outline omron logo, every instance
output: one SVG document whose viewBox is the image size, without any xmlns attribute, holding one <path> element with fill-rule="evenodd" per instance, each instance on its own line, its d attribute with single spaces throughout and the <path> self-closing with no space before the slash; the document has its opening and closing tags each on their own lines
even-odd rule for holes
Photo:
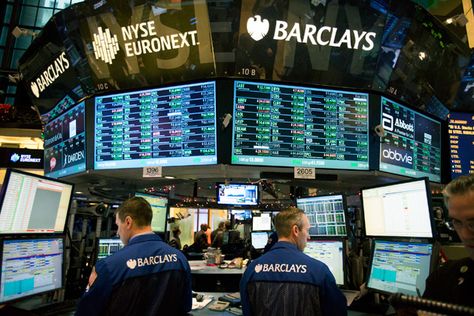
<svg viewBox="0 0 474 316">
<path fill-rule="evenodd" d="M 340 47 L 346 47 L 350 49 L 361 49 L 368 52 L 374 48 L 374 40 L 376 36 L 376 32 L 370 32 L 346 29 L 342 31 L 335 27 L 324 26 L 320 27 L 310 24 L 301 25 L 297 23 L 290 25 L 285 21 L 277 20 L 275 23 L 273 38 L 275 40 L 282 40 L 286 41 L 295 40 L 300 43 L 323 46 Z M 264 38 L 267 34 L 270 27 L 268 19 L 262 19 L 260 15 L 256 15 L 247 19 L 247 31 L 253 40 L 258 41 Z"/>
</svg>

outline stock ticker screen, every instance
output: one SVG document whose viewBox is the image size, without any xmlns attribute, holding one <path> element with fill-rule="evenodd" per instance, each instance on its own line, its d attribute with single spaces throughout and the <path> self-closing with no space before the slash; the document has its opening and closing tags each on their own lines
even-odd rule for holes
<svg viewBox="0 0 474 316">
<path fill-rule="evenodd" d="M 422 114 L 408 108 L 398 103 L 383 97 L 381 99 L 381 121 L 386 134 L 380 147 L 380 170 L 383 171 L 409 177 L 428 177 L 430 181 L 441 182 L 441 123 Z"/>
<path fill-rule="evenodd" d="M 82 102 L 77 105 L 58 117 L 49 122 L 45 125 L 44 132 L 44 150 L 45 160 L 44 167 L 45 175 L 49 177 L 56 178 L 78 173 L 86 170 L 86 164 L 85 153 L 86 149 L 85 140 L 85 104 Z"/>
<path fill-rule="evenodd" d="M 94 169 L 101 169 L 136 168 L 148 166 L 170 166 L 207 165 L 217 163 L 216 145 L 215 90 L 215 81 L 169 87 L 96 97 L 95 102 L 95 140 Z"/>
<path fill-rule="evenodd" d="M 232 163 L 246 165 L 328 168 L 341 169 L 368 170 L 368 116 L 369 96 L 365 93 L 303 87 L 241 81 L 234 81 L 234 110 L 232 152 Z"/>
<path fill-rule="evenodd" d="M 474 144 L 474 113 L 468 113 L 454 112 L 449 114 L 449 131 L 450 154 L 451 160 L 451 178 L 453 179 L 462 175 L 474 174 L 474 154 L 473 150 Z"/>
</svg>

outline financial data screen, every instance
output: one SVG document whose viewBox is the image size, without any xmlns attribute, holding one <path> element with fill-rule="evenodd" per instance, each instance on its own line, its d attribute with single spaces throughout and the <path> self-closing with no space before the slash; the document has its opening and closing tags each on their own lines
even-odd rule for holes
<svg viewBox="0 0 474 316">
<path fill-rule="evenodd" d="M 168 200 L 166 197 L 162 197 L 149 194 L 140 193 L 136 193 L 135 196 L 141 197 L 148 201 L 152 209 L 153 215 L 151 224 L 153 232 L 165 232 L 167 223 L 167 208 Z"/>
<path fill-rule="evenodd" d="M 82 102 L 47 124 L 44 129 L 44 150 L 45 160 L 44 167 L 45 175 L 53 178 L 57 178 L 81 172 L 86 170 L 86 159 L 85 153 L 86 149 L 85 142 L 85 104 Z"/>
<path fill-rule="evenodd" d="M 39 239 L 3 240 L 2 263 L 0 289 L 0 303 L 31 295 L 45 292 L 57 289 L 62 287 L 63 269 L 63 238 L 45 238 Z"/>
<path fill-rule="evenodd" d="M 120 239 L 116 238 L 100 238 L 99 241 L 99 249 L 97 259 L 99 260 L 107 257 L 113 254 L 124 247 L 124 246 Z"/>
<path fill-rule="evenodd" d="M 232 151 L 232 163 L 246 165 L 278 166 L 368 170 L 368 94 L 344 91 L 241 81 L 234 81 L 234 109 Z"/>
<path fill-rule="evenodd" d="M 302 209 L 305 213 L 310 223 L 310 231 L 309 229 L 310 236 L 347 236 L 347 229 L 343 196 L 341 195 L 332 195 L 330 196 L 323 196 L 300 198 L 296 200 L 298 208 Z"/>
<path fill-rule="evenodd" d="M 454 112 L 449 114 L 449 140 L 450 146 L 451 168 L 451 175 L 452 179 L 462 175 L 474 174 L 474 113 L 464 113 Z"/>
<path fill-rule="evenodd" d="M 95 138 L 94 169 L 138 168 L 149 166 L 171 166 L 208 165 L 217 163 L 216 136 L 216 113 L 215 82 L 206 82 L 178 86 L 96 97 L 95 102 Z"/>
<path fill-rule="evenodd" d="M 429 199 L 425 180 L 418 180 L 408 182 L 389 185 L 362 190 L 362 198 L 366 235 L 371 236 L 427 238 L 433 237 Z"/>
<path fill-rule="evenodd" d="M 427 177 L 432 181 L 437 182 L 441 182 L 441 123 L 424 115 L 414 111 L 400 104 L 383 97 L 381 99 L 381 121 L 386 134 L 380 146 L 380 170 L 387 172 L 416 178 L 423 177 Z"/>
<path fill-rule="evenodd" d="M 426 279 L 429 275 L 430 271 L 432 251 L 432 245 L 424 243 L 394 242 L 384 241 L 375 241 L 371 267 L 368 283 L 368 288 L 374 289 L 384 292 L 395 293 L 399 292 L 404 294 L 418 296 L 424 293 Z"/>
<path fill-rule="evenodd" d="M 336 285 L 344 285 L 344 254 L 343 241 L 327 241 L 311 240 L 313 241 L 308 241 L 304 251 L 305 254 L 326 264 L 333 275 L 336 281 Z"/>
<path fill-rule="evenodd" d="M 73 190 L 73 185 L 41 177 L 34 175 L 11 171 L 5 184 L 6 188 L 1 207 L 0 216 L 0 234 L 25 233 L 62 233 L 65 228 L 65 224 Z"/>
</svg>

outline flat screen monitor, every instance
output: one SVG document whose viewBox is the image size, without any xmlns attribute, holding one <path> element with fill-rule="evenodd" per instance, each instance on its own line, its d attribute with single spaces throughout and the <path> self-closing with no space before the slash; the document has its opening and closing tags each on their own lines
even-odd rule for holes
<svg viewBox="0 0 474 316">
<path fill-rule="evenodd" d="M 433 237 L 431 214 L 431 198 L 427 178 L 374 187 L 362 190 L 362 202 L 365 226 L 365 231 L 367 236 L 429 238 Z"/>
<path fill-rule="evenodd" d="M 233 215 L 234 219 L 234 221 L 241 222 L 248 221 L 252 219 L 252 214 L 251 210 L 231 210 L 231 214 Z"/>
<path fill-rule="evenodd" d="M 257 205 L 258 203 L 259 191 L 258 184 L 241 184 L 235 183 L 231 184 L 217 183 L 217 204 L 236 205 Z"/>
<path fill-rule="evenodd" d="M 95 97 L 95 130 L 94 169 L 140 168 L 150 166 L 175 166 L 208 165 L 217 163 L 216 111 L 215 82 L 205 82 L 102 96 Z"/>
<path fill-rule="evenodd" d="M 65 228 L 65 224 L 73 192 L 73 185 L 61 181 L 49 179 L 41 176 L 26 173 L 15 170 L 8 170 L 4 182 L 4 194 L 1 202 L 0 219 L 0 234 L 54 233 L 63 233 Z"/>
<path fill-rule="evenodd" d="M 374 243 L 371 264 L 367 286 L 371 289 L 386 293 L 400 293 L 417 296 L 423 294 L 425 289 L 425 282 L 431 271 L 431 267 L 433 248 L 432 244 L 426 243 L 401 242 L 397 241 L 382 241 L 376 240 Z"/>
<path fill-rule="evenodd" d="M 141 197 L 148 201 L 152 209 L 153 215 L 152 221 L 151 225 L 154 232 L 162 232 L 160 233 L 166 232 L 167 222 L 167 209 L 168 199 L 165 197 L 148 194 L 142 193 L 136 193 L 135 196 Z"/>
<path fill-rule="evenodd" d="M 453 112 L 449 114 L 449 126 L 448 124 L 450 150 L 451 168 L 451 178 L 454 179 L 462 175 L 467 175 L 474 174 L 474 153 L 473 149 L 474 139 L 474 113 L 469 113 Z"/>
<path fill-rule="evenodd" d="M 120 239 L 116 238 L 99 238 L 98 253 L 97 260 L 103 259 L 113 254 L 124 247 L 124 246 Z"/>
<path fill-rule="evenodd" d="M 369 98 L 367 93 L 314 88 L 257 82 L 234 81 L 234 98 L 232 152 L 231 164 L 271 166 L 304 167 L 362 170 L 368 170 L 369 166 L 368 116 Z"/>
<path fill-rule="evenodd" d="M 271 221 L 272 217 L 270 212 L 256 212 L 258 213 L 253 213 L 252 218 L 252 231 L 269 231 L 272 229 L 271 225 Z"/>
<path fill-rule="evenodd" d="M 310 236 L 338 236 L 343 237 L 347 236 L 346 211 L 344 195 L 339 194 L 337 195 L 333 195 L 309 197 L 300 198 L 296 199 L 297 207 L 303 210 L 307 216 L 310 223 Z"/>
<path fill-rule="evenodd" d="M 427 177 L 432 181 L 437 182 L 441 182 L 441 122 L 413 110 L 389 99 L 381 97 L 381 124 L 384 128 L 385 134 L 380 146 L 380 154 L 379 167 L 380 171 L 416 178 Z"/>
<path fill-rule="evenodd" d="M 251 232 L 251 241 L 252 247 L 258 250 L 264 249 L 267 244 L 268 240 L 268 233 L 266 232 Z"/>
<path fill-rule="evenodd" d="M 1 273 L 0 280 L 0 303 L 19 299 L 28 296 L 42 293 L 58 289 L 63 286 L 63 237 L 27 239 L 7 239 L 3 240 Z"/>
<path fill-rule="evenodd" d="M 86 156 L 85 133 L 85 103 L 81 102 L 70 110 L 49 122 L 44 127 L 44 151 L 45 159 L 44 168 L 45 176 L 56 178 L 62 177 L 82 172 L 86 170 Z"/>
<path fill-rule="evenodd" d="M 336 280 L 336 284 L 341 286 L 345 284 L 344 271 L 344 245 L 342 240 L 333 240 L 329 241 L 321 240 L 309 240 L 304 250 L 305 254 L 326 264 Z"/>
</svg>

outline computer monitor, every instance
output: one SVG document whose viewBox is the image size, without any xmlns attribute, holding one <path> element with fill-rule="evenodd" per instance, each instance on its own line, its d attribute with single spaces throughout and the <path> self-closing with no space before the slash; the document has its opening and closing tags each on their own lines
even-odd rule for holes
<svg viewBox="0 0 474 316">
<path fill-rule="evenodd" d="M 383 237 L 400 237 L 429 238 L 433 238 L 431 208 L 431 200 L 428 179 L 418 179 L 409 181 L 368 188 L 362 190 L 362 202 L 365 225 L 366 236 Z"/>
<path fill-rule="evenodd" d="M 307 216 L 310 223 L 310 236 L 338 236 L 343 237 L 347 236 L 346 211 L 344 195 L 340 194 L 321 196 L 298 198 L 296 201 L 297 203 L 297 207 L 303 210 Z"/>
<path fill-rule="evenodd" d="M 271 224 L 271 213 L 269 212 L 257 212 L 252 214 L 252 231 L 269 231 L 272 229 Z"/>
<path fill-rule="evenodd" d="M 472 132 L 474 128 L 474 113 L 452 112 L 449 115 L 449 129 L 448 129 L 450 149 L 451 169 L 451 178 L 454 179 L 460 176 L 472 174 L 474 173 L 474 153 L 472 149 L 472 146 L 474 142 L 474 133 Z"/>
<path fill-rule="evenodd" d="M 99 238 L 98 253 L 97 258 L 98 260 L 103 259 L 113 254 L 124 247 L 124 246 L 121 240 L 117 238 Z"/>
<path fill-rule="evenodd" d="M 341 286 L 345 284 L 344 253 L 344 245 L 342 240 L 309 240 L 304 250 L 305 254 L 326 264 L 336 280 L 336 284 Z"/>
<path fill-rule="evenodd" d="M 252 214 L 251 210 L 247 209 L 248 210 L 240 210 L 235 209 L 231 210 L 231 215 L 233 216 L 234 220 L 234 222 L 246 222 L 251 220 L 252 218 Z"/>
<path fill-rule="evenodd" d="M 259 192 L 257 184 L 253 184 L 233 183 L 229 184 L 221 183 L 217 183 L 217 204 L 234 205 L 257 205 Z"/>
<path fill-rule="evenodd" d="M 162 233 L 166 232 L 167 224 L 167 209 L 168 199 L 165 197 L 148 194 L 136 192 L 135 196 L 143 198 L 148 201 L 152 208 L 153 216 L 151 225 L 154 232 Z"/>
<path fill-rule="evenodd" d="M 432 262 L 433 245 L 429 243 L 421 243 L 407 242 L 374 240 L 373 252 L 369 276 L 367 284 L 368 288 L 385 293 L 395 293 L 399 292 L 404 294 L 417 296 L 424 293 L 425 287 L 425 282 L 431 270 Z"/>
<path fill-rule="evenodd" d="M 7 170 L 4 185 L 4 191 L 3 198 L 1 202 L 0 221 L 0 234 L 17 234 L 40 233 L 63 233 L 65 228 L 65 223 L 73 192 L 73 185 L 61 181 L 49 179 L 48 178 L 15 170 Z"/>
<path fill-rule="evenodd" d="M 2 260 L 0 282 L 0 303 L 16 300 L 28 296 L 58 289 L 63 286 L 63 255 L 64 251 L 63 242 L 63 237 L 24 239 L 4 239 L 2 243 L 1 260 Z"/>
<path fill-rule="evenodd" d="M 258 250 L 264 249 L 267 244 L 268 240 L 268 233 L 266 232 L 251 232 L 251 241 L 252 247 Z"/>
</svg>

